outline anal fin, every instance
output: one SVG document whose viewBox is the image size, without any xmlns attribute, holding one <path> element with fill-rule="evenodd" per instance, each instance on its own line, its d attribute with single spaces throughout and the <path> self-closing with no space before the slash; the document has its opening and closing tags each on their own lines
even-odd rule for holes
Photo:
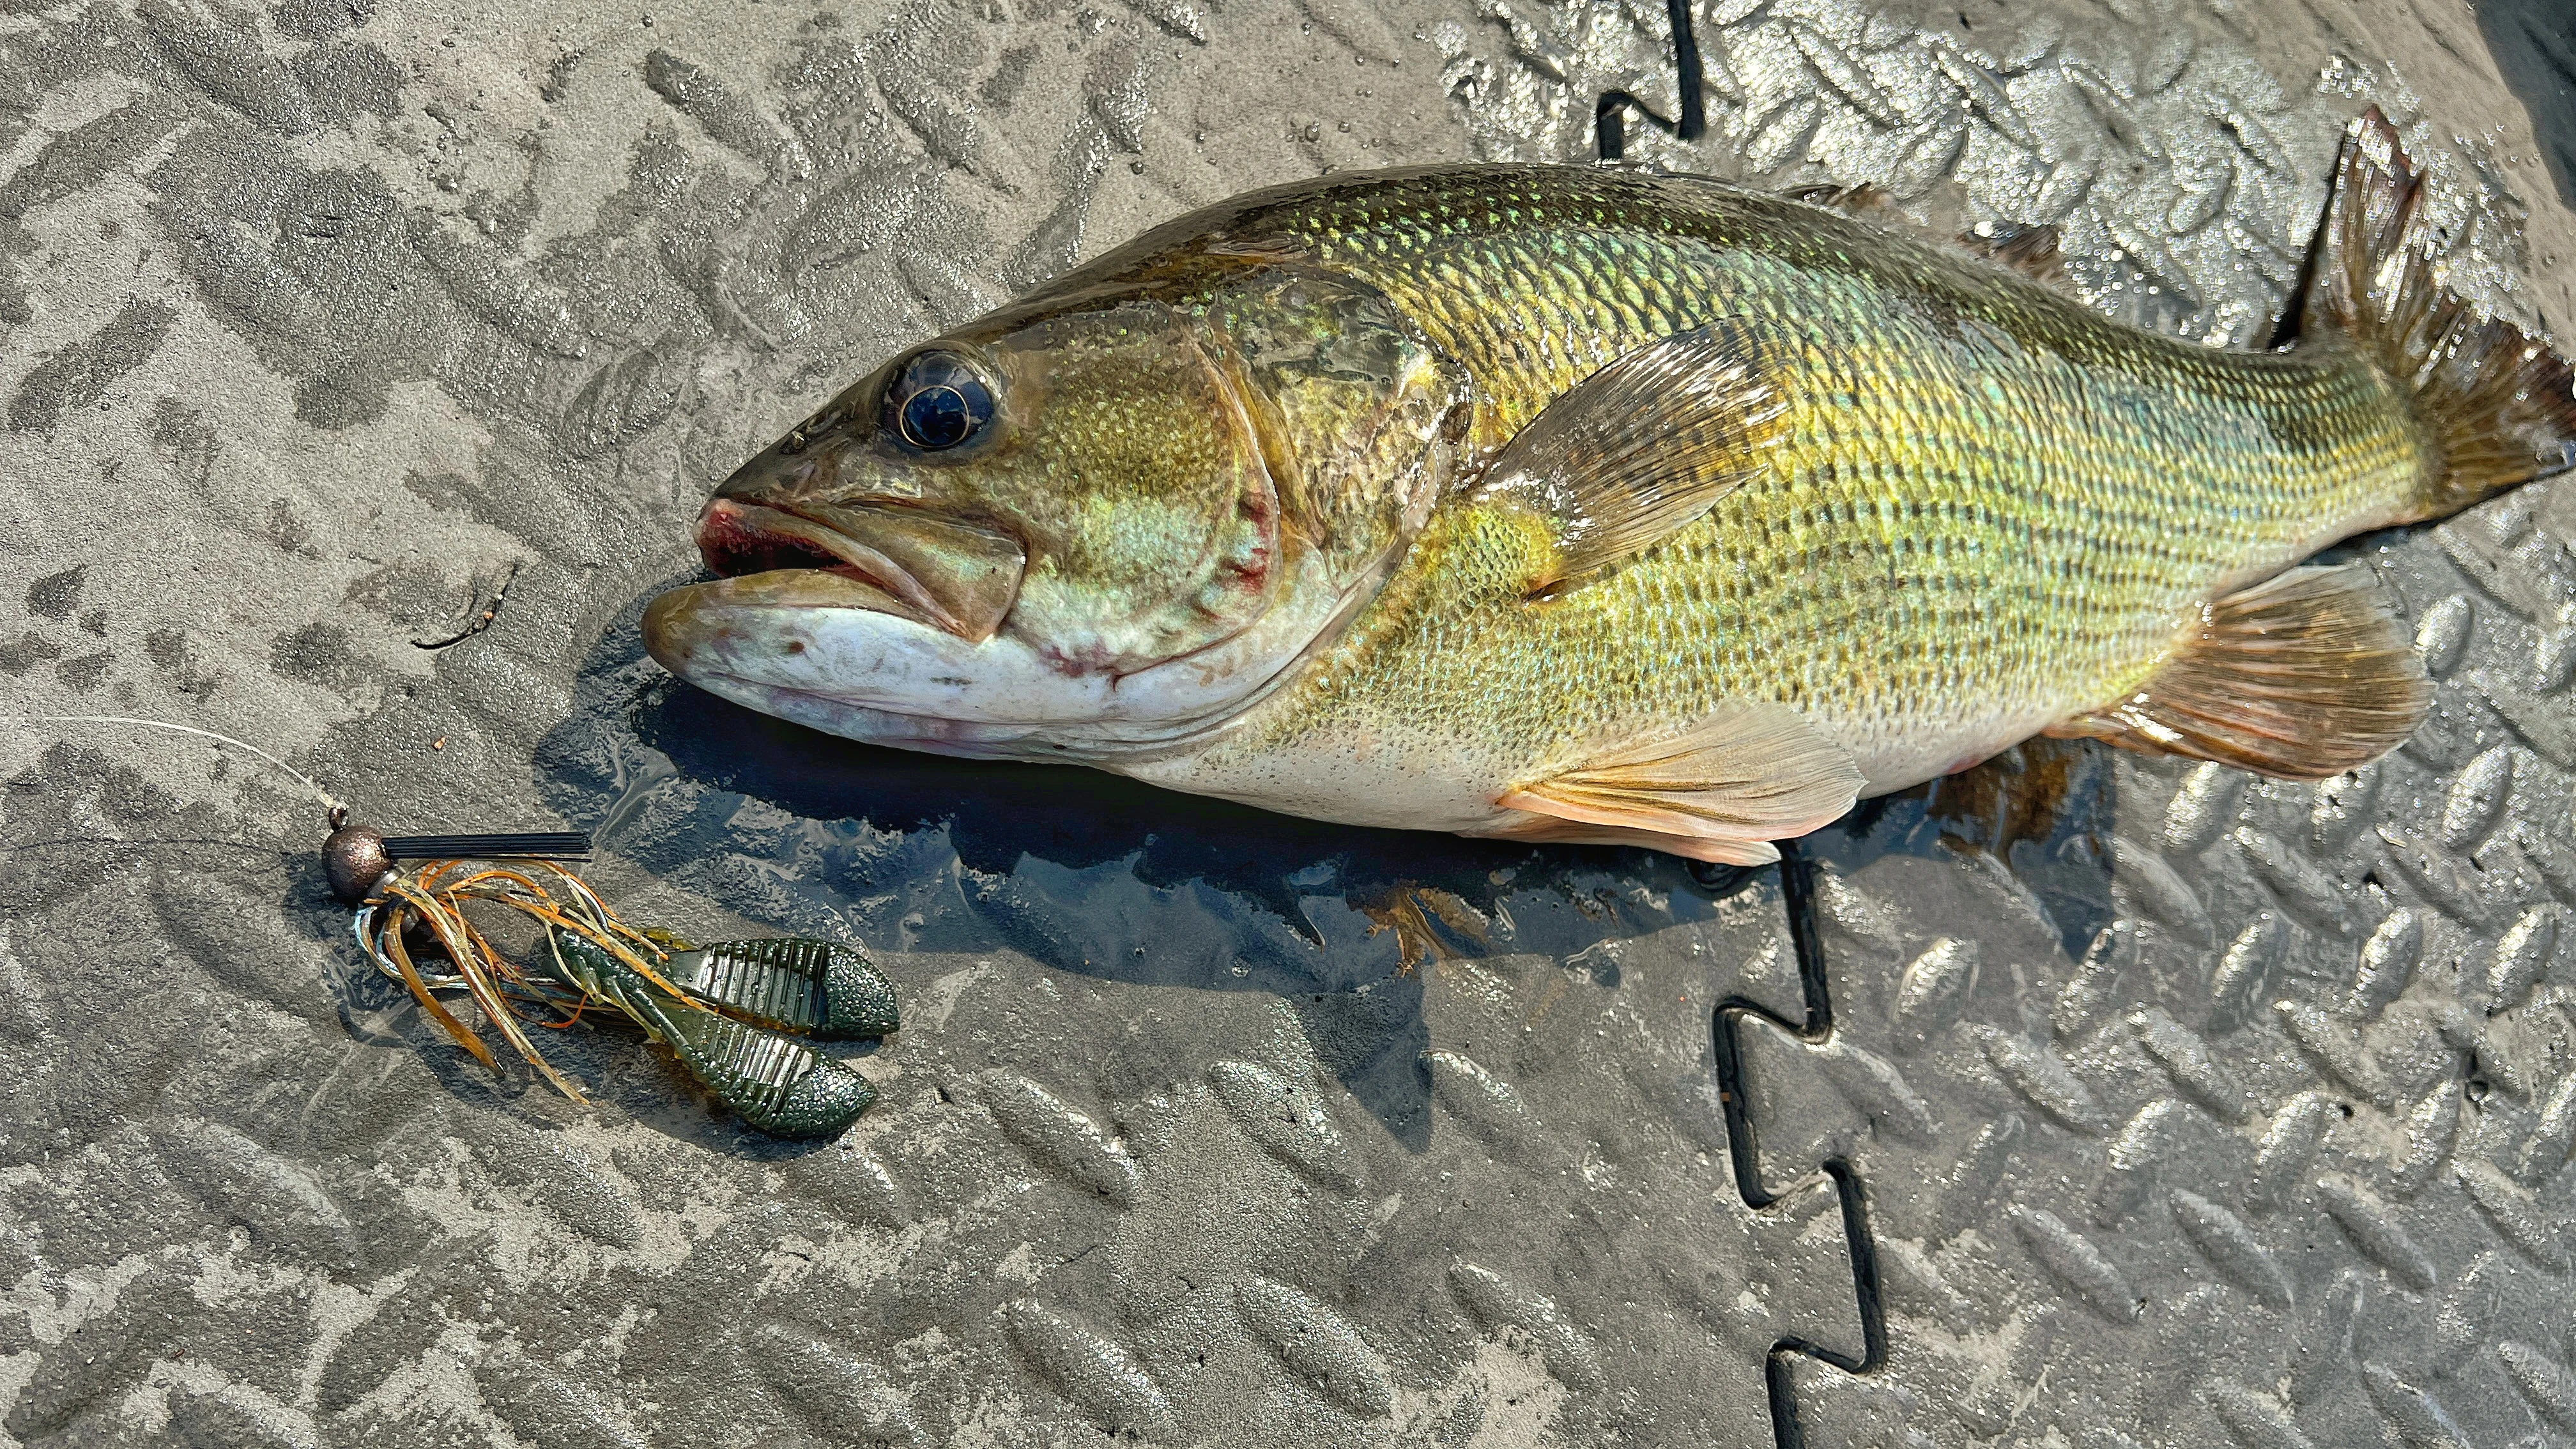
<svg viewBox="0 0 2576 1449">
<path fill-rule="evenodd" d="M 1513 838 L 1580 843 L 1640 845 L 1703 861 L 1757 866 L 1779 858 L 1772 841 L 1806 834 L 1848 812 L 1866 781 L 1847 751 L 1796 707 L 1766 702 L 1735 702 L 1681 732 L 1608 741 L 1586 758 L 1519 785 L 1500 796 L 1497 804 L 1524 813 L 1489 832 Z"/>
<path fill-rule="evenodd" d="M 2215 601 L 2157 671 L 2128 700 L 2080 715 L 2048 730 L 2051 735 L 2096 737 L 2133 750 L 2221 762 L 2283 779 L 2326 779 L 2373 761 L 2407 740 L 2430 708 L 2433 690 L 2408 635 L 2366 566 L 2296 568 Z"/>
</svg>

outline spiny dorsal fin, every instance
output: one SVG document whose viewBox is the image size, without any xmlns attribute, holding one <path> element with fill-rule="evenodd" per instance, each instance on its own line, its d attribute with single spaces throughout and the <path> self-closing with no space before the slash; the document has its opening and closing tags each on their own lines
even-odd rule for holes
<svg viewBox="0 0 2576 1449">
<path fill-rule="evenodd" d="M 1963 231 L 1953 239 L 1959 249 L 2048 285 L 2061 288 L 2072 287 L 2061 253 L 2061 233 L 2054 225 L 2000 223 L 1988 233 Z M 1833 210 L 1888 228 L 1923 234 L 1924 225 L 1906 212 L 1889 192 L 1864 182 L 1853 186 L 1818 185 L 1794 189 L 1786 193 L 1800 202 Z"/>
<path fill-rule="evenodd" d="M 2063 288 L 2071 285 L 2061 251 L 2061 234 L 2053 224 L 2026 225 L 1998 225 L 1990 236 L 1968 231 L 1958 238 L 1960 245 L 1981 257 L 2042 283 Z"/>
<path fill-rule="evenodd" d="M 2142 752 L 2211 760 L 2290 780 L 2331 778 L 2376 759 L 2407 740 L 2429 709 L 2433 691 L 2412 643 L 2367 566 L 2297 568 L 2208 604 L 2200 622 L 2131 698 L 2052 727 L 2050 734 L 2090 736 Z"/>
<path fill-rule="evenodd" d="M 1528 585 L 1532 593 L 1644 550 L 1700 516 L 1760 468 L 1785 403 L 1773 378 L 1775 367 L 1742 321 L 1726 319 L 1646 345 L 1610 363 L 1554 401 L 1505 445 L 1473 492 L 1472 502 L 1526 510 L 1550 521 L 1556 554 Z"/>
<path fill-rule="evenodd" d="M 1491 832 L 1519 839 L 1641 845 L 1704 861 L 1757 866 L 1779 858 L 1771 841 L 1805 835 L 1847 812 L 1866 782 L 1847 750 L 1824 733 L 1801 709 L 1773 702 L 1731 701 L 1679 735 L 1632 736 L 1607 741 L 1585 758 L 1506 791 L 1496 803 L 1527 814 Z"/>
<path fill-rule="evenodd" d="M 1795 188 L 1786 193 L 1794 199 L 1807 204 L 1839 211 L 1851 216 L 1892 227 L 1912 227 L 1918 225 L 1902 209 L 1890 193 L 1874 184 L 1862 183 L 1849 186 L 1826 184 Z"/>
</svg>

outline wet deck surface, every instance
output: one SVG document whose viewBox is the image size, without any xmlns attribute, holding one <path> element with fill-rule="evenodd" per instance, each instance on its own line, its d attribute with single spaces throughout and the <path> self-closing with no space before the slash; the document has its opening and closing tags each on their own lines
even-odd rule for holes
<svg viewBox="0 0 2576 1449">
<path fill-rule="evenodd" d="M 1880 806 L 1807 842 L 1799 874 L 1703 875 L 1640 852 L 1522 849 L 1292 822 L 1068 770 L 947 763 L 824 740 L 670 684 L 636 646 L 640 602 L 691 570 L 685 528 L 708 484 L 823 396 L 894 350 L 1187 206 L 1329 166 L 1589 156 L 1604 90 L 1675 112 L 1671 33 L 1656 7 L 1291 3 L 551 9 L 186 9 L 152 0 L 0 19 L 0 299 L 7 549 L 34 560 L 0 597 L 0 711 L 161 716 L 230 731 L 298 760 L 386 829 L 597 828 L 601 884 L 637 918 L 704 937 L 800 931 L 864 943 L 905 994 L 907 1029 L 856 1059 L 884 1100 L 840 1143 L 798 1147 L 739 1132 L 629 1033 L 576 1030 L 555 1049 L 600 1100 L 587 1111 L 477 1069 L 359 964 L 319 873 L 320 812 L 288 783 L 201 743 L 87 727 L 0 731 L 0 1092 L 0 1431 L 30 1445 L 1065 1443 L 1100 1437 L 1291 1444 L 1767 1444 L 1792 1417 L 1809 1444 L 2552 1444 L 2576 1437 L 2567 1227 L 2576 1201 L 2576 834 L 2576 489 L 2533 488 L 2448 526 L 2360 548 L 2405 600 L 2442 688 L 2435 720 L 2384 765 L 2321 789 L 2049 746 Z M 2374 100 L 2405 122 L 2455 211 L 2456 277 L 2518 316 L 2576 316 L 2567 58 L 2546 7 L 1946 6 L 1774 0 L 1694 9 L 1711 133 L 1688 144 L 1632 124 L 1629 156 L 1777 185 L 1877 182 L 1932 220 L 2055 221 L 2086 294 L 2116 314 L 2214 341 L 2253 335 L 2294 268 L 2341 117 Z M 438 650 L 495 595 L 492 627 Z"/>
</svg>

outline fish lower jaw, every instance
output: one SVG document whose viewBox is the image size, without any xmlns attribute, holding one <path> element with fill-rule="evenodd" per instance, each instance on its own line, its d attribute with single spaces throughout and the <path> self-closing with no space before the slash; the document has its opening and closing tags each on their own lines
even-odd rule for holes
<svg viewBox="0 0 2576 1449">
<path fill-rule="evenodd" d="M 1024 748 L 1039 726 L 960 721 L 897 712 L 808 691 L 717 674 L 691 674 L 687 682 L 710 693 L 759 712 L 835 736 L 892 747 L 969 758 L 1044 758 L 1046 750 Z"/>
<path fill-rule="evenodd" d="M 976 641 L 879 607 L 858 585 L 806 569 L 741 576 L 669 590 L 648 604 L 640 624 L 646 651 L 671 674 L 752 708 L 845 736 L 955 753 L 1091 761 L 1095 756 L 1153 754 L 1223 727 L 1271 672 L 1269 655 L 1293 652 L 1311 629 L 1296 629 L 1284 644 L 1248 630 L 1241 642 L 1173 659 L 1124 675 L 1080 664 L 1086 656 L 1039 629 L 1010 628 Z"/>
<path fill-rule="evenodd" d="M 814 691 L 744 679 L 719 673 L 693 672 L 684 677 L 691 685 L 758 712 L 838 737 L 890 747 L 961 758 L 1078 763 L 1132 774 L 1131 763 L 1188 747 L 1154 726 L 1095 723 L 1087 726 L 1058 723 L 971 721 L 907 712 Z"/>
</svg>

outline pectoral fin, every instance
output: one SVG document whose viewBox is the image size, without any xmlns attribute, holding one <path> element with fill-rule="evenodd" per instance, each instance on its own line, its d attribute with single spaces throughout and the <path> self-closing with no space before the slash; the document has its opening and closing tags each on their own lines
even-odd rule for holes
<svg viewBox="0 0 2576 1449">
<path fill-rule="evenodd" d="M 1761 467 L 1784 405 L 1776 379 L 1779 364 L 1742 320 L 1726 319 L 1652 343 L 1612 362 L 1553 402 L 1504 446 L 1474 493 L 1477 502 L 1526 510 L 1548 519 L 1554 535 L 1555 555 L 1529 586 L 1532 593 L 1641 551 L 1699 517 Z"/>
<path fill-rule="evenodd" d="M 2432 689 L 2409 637 L 2366 566 L 2296 568 L 2207 605 L 2201 622 L 2130 698 L 2055 726 L 2050 734 L 2097 737 L 2132 750 L 2221 762 L 2281 778 L 2323 780 L 2359 767 L 2404 743 L 2431 708 Z"/>
<path fill-rule="evenodd" d="M 1517 838 L 1572 842 L 1644 845 L 1694 859 L 1751 866 L 1779 858 L 1771 841 L 1805 834 L 1848 812 L 1865 781 L 1848 752 L 1793 706 L 1743 701 L 1728 705 L 1678 735 L 1651 736 L 1610 742 L 1590 757 L 1527 782 L 1503 794 L 1496 803 L 1527 814 L 1494 832 Z"/>
</svg>

